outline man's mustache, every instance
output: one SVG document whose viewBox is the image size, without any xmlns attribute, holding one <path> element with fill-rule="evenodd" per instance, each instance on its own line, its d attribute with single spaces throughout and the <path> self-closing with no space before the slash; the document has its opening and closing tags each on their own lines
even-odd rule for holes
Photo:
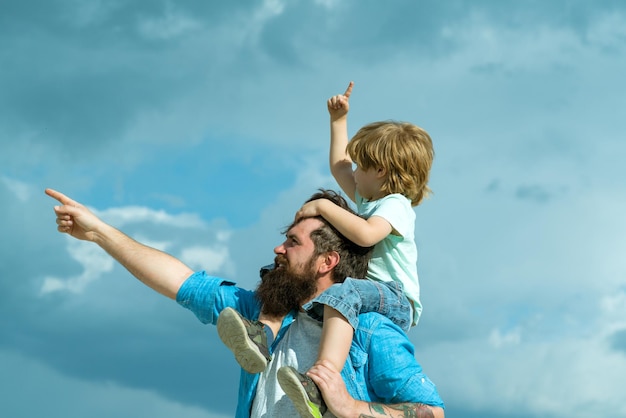
<svg viewBox="0 0 626 418">
<path fill-rule="evenodd" d="M 279 266 L 279 265 L 288 266 L 289 264 L 288 260 L 287 259 L 284 255 L 280 254 L 278 256 L 277 254 L 274 260 L 275 266 L 275 268 Z"/>
</svg>

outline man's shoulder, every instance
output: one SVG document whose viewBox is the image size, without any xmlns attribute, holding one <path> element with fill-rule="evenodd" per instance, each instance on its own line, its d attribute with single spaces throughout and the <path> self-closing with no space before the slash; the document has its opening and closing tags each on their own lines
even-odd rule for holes
<svg viewBox="0 0 626 418">
<path fill-rule="evenodd" d="M 250 318 L 257 318 L 260 307 L 253 291 L 247 290 L 236 286 L 234 282 L 221 278 L 208 275 L 205 271 L 200 271 L 193 274 L 183 283 L 176 296 L 176 301 L 182 306 L 190 310 L 204 323 L 215 323 L 220 312 L 226 307 L 231 307 L 235 309 L 244 316 Z"/>
<path fill-rule="evenodd" d="M 217 288 L 221 286 L 234 286 L 235 283 L 222 278 L 208 275 L 205 271 L 201 270 L 193 273 L 183 282 L 178 291 L 176 298 L 179 303 L 187 298 L 193 297 L 199 294 L 214 294 Z"/>
<path fill-rule="evenodd" d="M 371 359 L 378 358 L 393 358 L 401 362 L 413 356 L 414 348 L 405 332 L 388 318 L 381 314 L 372 312 L 359 315 L 359 324 L 354 334 L 352 348 L 354 354 L 362 353 L 367 355 Z"/>
<path fill-rule="evenodd" d="M 402 329 L 395 324 L 388 317 L 376 312 L 367 312 L 359 315 L 359 324 L 354 333 L 373 333 L 374 331 L 379 332 L 398 333 L 404 336 L 406 336 Z"/>
</svg>

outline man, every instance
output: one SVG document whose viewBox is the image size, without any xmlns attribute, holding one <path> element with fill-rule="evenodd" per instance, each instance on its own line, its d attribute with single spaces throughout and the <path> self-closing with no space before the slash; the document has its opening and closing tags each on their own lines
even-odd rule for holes
<svg viewBox="0 0 626 418">
<path fill-rule="evenodd" d="M 46 189 L 46 194 L 62 203 L 54 208 L 59 232 L 66 233 L 78 239 L 95 242 L 146 285 L 191 310 L 202 322 L 215 324 L 222 309 L 233 308 L 248 320 L 257 320 L 261 310 L 276 320 L 278 332 L 273 345 L 273 358 L 266 370 L 259 374 L 241 373 L 237 417 L 259 416 L 280 417 L 298 416 L 277 382 L 277 366 L 288 365 L 302 371 L 308 370 L 315 362 L 322 325 L 300 312 L 299 307 L 348 274 L 358 274 L 367 262 L 367 257 L 321 218 L 307 218 L 297 221 L 288 229 L 284 243 L 275 248 L 276 257 L 274 270 L 264 275 L 256 292 L 244 290 L 223 279 L 207 276 L 205 272 L 194 272 L 176 258 L 140 243 L 100 220 L 81 204 L 54 190 Z M 309 375 L 320 388 L 329 411 L 337 417 L 360 416 L 402 416 L 444 418 L 443 405 L 434 385 L 422 372 L 413 355 L 413 348 L 405 334 L 385 317 L 374 313 L 361 315 L 345 369 L 339 374 L 324 364 L 311 368 Z M 328 198 L 347 207 L 347 203 L 334 193 L 323 192 L 314 198 Z"/>
</svg>

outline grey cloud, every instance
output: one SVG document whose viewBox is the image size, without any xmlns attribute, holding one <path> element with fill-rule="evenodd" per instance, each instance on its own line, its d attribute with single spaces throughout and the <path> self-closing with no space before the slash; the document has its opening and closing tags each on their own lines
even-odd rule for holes
<svg viewBox="0 0 626 418">
<path fill-rule="evenodd" d="M 273 57 L 281 61 L 309 65 L 320 65 L 306 56 L 311 48 L 325 50 L 328 54 L 341 56 L 353 61 L 374 64 L 396 56 L 401 51 L 405 54 L 409 51 L 431 56 L 451 46 L 441 36 L 441 27 L 448 19 L 455 20 L 460 16 L 452 9 L 445 9 L 435 2 L 422 2 L 398 1 L 391 4 L 374 2 L 349 4 L 337 2 L 330 10 L 312 2 L 286 3 L 285 11 L 265 26 L 261 39 L 261 47 Z M 358 20 L 353 17 L 358 8 Z"/>
<path fill-rule="evenodd" d="M 256 82 L 260 71 L 279 64 L 278 72 L 321 65 L 321 60 L 333 55 L 369 66 L 403 54 L 415 57 L 430 57 L 454 51 L 456 41 L 444 37 L 443 28 L 456 25 L 477 13 L 489 22 L 504 25 L 510 22 L 521 27 L 550 24 L 582 28 L 599 13 L 620 7 L 618 1 L 586 7 L 584 2 L 566 8 L 559 2 L 530 7 L 489 1 L 474 2 L 470 14 L 461 2 L 398 1 L 391 4 L 377 2 L 340 4 L 328 9 L 315 2 L 285 2 L 283 12 L 261 23 L 259 40 L 235 41 L 239 25 L 251 18 L 251 7 L 262 7 L 256 2 L 219 3 L 198 1 L 164 2 L 112 2 L 44 1 L 26 3 L 15 1 L 3 2 L 3 12 L 0 17 L 0 55 L 4 63 L 0 79 L 0 109 L 4 122 L 0 138 L 1 143 L 30 134 L 35 141 L 52 150 L 62 148 L 74 155 L 84 155 L 82 144 L 87 142 L 97 150 L 105 150 L 125 137 L 142 114 L 167 114 L 178 100 L 199 94 L 217 102 L 229 103 L 246 94 L 230 83 L 232 75 Z M 142 22 L 166 22 L 170 14 L 188 17 L 200 26 L 188 36 L 148 38 L 140 29 Z M 498 64 L 486 65 L 480 71 L 496 71 Z M 214 28 L 223 28 L 215 33 L 210 32 Z"/>
<path fill-rule="evenodd" d="M 509 71 L 504 64 L 495 62 L 488 62 L 473 67 L 471 70 L 474 73 L 486 76 L 498 75 L 500 73 L 505 73 Z"/>
<path fill-rule="evenodd" d="M 170 13 L 178 13 L 198 17 L 208 22 L 220 21 L 229 15 L 248 9 L 257 2 L 245 0 L 230 4 L 197 0 L 184 0 L 173 3 L 162 0 L 147 2 L 140 0 L 105 2 L 90 0 L 35 0 L 27 4 L 18 0 L 5 0 L 2 5 L 3 13 L 0 17 L 0 31 L 9 34 L 13 31 L 26 32 L 38 29 L 70 36 L 82 35 L 83 41 L 112 39 L 131 36 L 138 36 L 136 29 L 137 23 L 143 19 L 160 18 Z M 90 29 L 86 33 L 83 29 Z"/>
<path fill-rule="evenodd" d="M 492 179 L 494 180 L 490 181 L 488 185 L 486 186 L 485 191 L 489 193 L 494 193 L 500 190 L 500 180 L 498 179 Z"/>
<path fill-rule="evenodd" d="M 508 413 L 500 411 L 495 412 L 491 410 L 483 409 L 482 410 L 469 407 L 465 405 L 458 405 L 453 402 L 446 402 L 446 416 L 468 418 L 561 418 L 560 416 L 547 414 L 545 412 L 534 414 L 531 412 L 518 413 L 514 412 Z"/>
<path fill-rule="evenodd" d="M 95 382 L 113 381 L 121 386 L 152 390 L 169 399 L 189 405 L 196 405 L 208 410 L 220 410 L 225 413 L 234 410 L 239 370 L 231 354 L 221 344 L 213 326 L 200 324 L 193 315 L 138 283 L 120 266 L 113 272 L 101 278 L 101 282 L 93 283 L 87 293 L 79 296 L 61 293 L 39 296 L 37 292 L 37 281 L 27 277 L 19 277 L 19 285 L 3 286 L 0 325 L 3 330 L 0 346 L 5 349 L 23 353 L 55 369 L 61 374 Z"/>
<path fill-rule="evenodd" d="M 580 38 L 585 39 L 590 25 L 599 15 L 626 10 L 626 5 L 616 0 L 597 4 L 580 0 L 573 2 L 540 2 L 524 3 L 500 2 L 491 0 L 473 1 L 469 10 L 466 2 L 458 0 L 446 2 L 402 0 L 384 4 L 376 1 L 344 3 L 336 3 L 328 11 L 313 2 L 285 2 L 285 12 L 277 16 L 264 28 L 262 48 L 275 58 L 294 62 L 296 56 L 306 54 L 305 43 L 351 58 L 356 61 L 372 63 L 393 57 L 398 53 L 433 56 L 448 54 L 454 50 L 458 41 L 448 38 L 445 33 L 445 27 L 453 27 L 477 18 L 491 25 L 523 30 L 530 30 L 546 27 L 564 28 L 578 34 Z M 477 70 L 490 72 L 499 67 L 495 64 L 477 68 Z M 353 18 L 358 9 L 358 19 Z"/>
<path fill-rule="evenodd" d="M 236 391 L 239 374 L 239 369 L 231 354 L 221 344 L 212 326 L 199 327 L 193 315 L 184 312 L 164 318 L 160 315 L 147 315 L 127 311 L 122 315 L 110 315 L 109 319 L 103 320 L 81 312 L 69 312 L 65 315 L 83 315 L 82 322 L 63 316 L 58 316 L 56 325 L 42 319 L 40 326 L 32 326 L 17 339 L 18 344 L 7 347 L 39 359 L 63 374 L 93 382 L 112 381 L 122 386 L 152 390 L 167 398 L 189 405 L 195 405 L 211 410 L 232 411 L 236 404 Z M 163 300 L 158 306 L 174 302 Z"/>
<path fill-rule="evenodd" d="M 141 20 L 160 16 L 167 11 L 166 2 L 143 2 L 121 3 L 102 12 L 100 19 L 95 19 L 88 24 L 80 25 L 72 20 L 73 2 L 42 2 L 38 5 L 9 2 L 3 5 L 3 12 L 0 17 L 1 51 L 3 66 L 0 84 L 3 94 L 0 100 L 0 111 L 5 122 L 0 138 L 2 142 L 21 136 L 25 132 L 34 132 L 38 141 L 77 151 L 86 142 L 97 148 L 121 137 L 131 122 L 141 113 L 160 107 L 201 83 L 199 73 L 206 70 L 208 57 L 204 57 L 204 65 L 198 65 L 193 53 L 203 57 L 202 51 L 193 51 L 167 41 L 154 41 L 143 38 L 137 28 Z M 188 14 L 206 24 L 233 10 L 212 6 L 215 2 L 186 2 L 184 6 Z"/>
<path fill-rule="evenodd" d="M 518 187 L 514 195 L 519 199 L 524 200 L 529 200 L 534 201 L 538 203 L 545 203 L 549 201 L 554 195 L 544 187 L 540 185 L 524 185 Z"/>
<path fill-rule="evenodd" d="M 0 309 L 0 323 L 9 327 L 16 320 L 14 313 L 25 307 L 31 309 L 38 310 L 37 306 L 30 305 L 25 302 L 30 299 L 29 295 L 36 291 L 37 287 L 30 278 L 39 277 L 52 269 L 63 269 L 65 258 L 62 248 L 54 243 L 44 231 L 56 230 L 52 206 L 44 206 L 41 199 L 34 198 L 21 201 L 0 181 L 0 199 L 3 203 L 0 207 L 0 217 L 4 220 L 2 236 L 0 240 Z"/>
<path fill-rule="evenodd" d="M 11 64 L 0 81 L 4 93 L 0 101 L 0 109 L 7 118 L 7 136 L 16 137 L 20 132 L 34 130 L 41 139 L 65 144 L 66 149 L 76 148 L 83 142 L 98 148 L 105 142 L 119 138 L 132 120 L 142 111 L 159 106 L 186 90 L 180 80 L 163 72 L 166 57 L 147 54 L 139 50 L 123 50 L 124 46 L 115 44 L 93 51 L 87 46 L 80 46 L 71 41 L 53 39 L 46 42 L 42 38 L 29 41 L 26 51 L 13 51 L 7 58 Z"/>
<path fill-rule="evenodd" d="M 617 351 L 621 351 L 626 356 L 626 329 L 625 329 L 614 332 L 609 338 L 610 343 L 612 348 Z"/>
</svg>

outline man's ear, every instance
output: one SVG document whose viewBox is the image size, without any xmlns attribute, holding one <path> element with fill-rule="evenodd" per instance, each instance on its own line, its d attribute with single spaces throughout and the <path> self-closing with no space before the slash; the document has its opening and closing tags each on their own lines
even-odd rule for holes
<svg viewBox="0 0 626 418">
<path fill-rule="evenodd" d="M 323 255 L 323 261 L 319 268 L 319 273 L 324 274 L 329 272 L 333 270 L 340 260 L 340 255 L 335 251 L 330 251 Z"/>
</svg>

